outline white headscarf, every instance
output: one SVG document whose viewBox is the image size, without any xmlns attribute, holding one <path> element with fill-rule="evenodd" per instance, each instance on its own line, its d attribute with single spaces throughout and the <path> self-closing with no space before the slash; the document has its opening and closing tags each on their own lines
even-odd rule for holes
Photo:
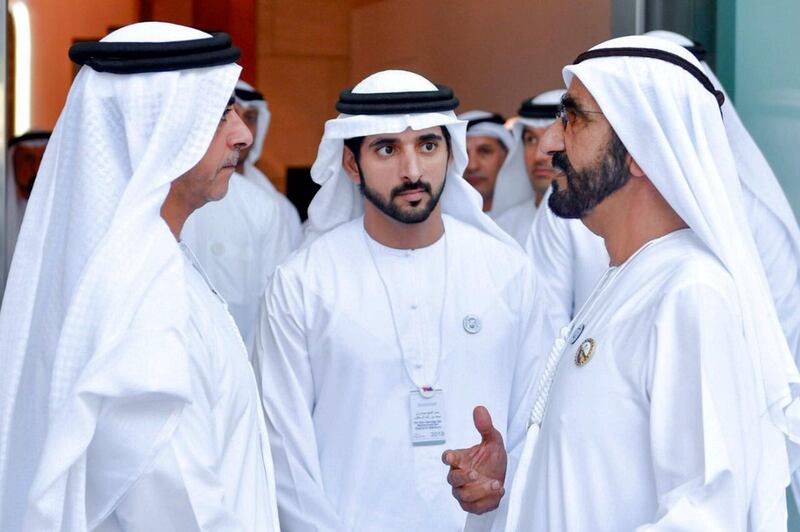
<svg viewBox="0 0 800 532">
<path fill-rule="evenodd" d="M 750 511 L 751 523 L 756 531 L 762 521 L 770 521 L 763 512 L 772 502 L 764 499 L 775 495 L 774 487 L 763 478 L 788 482 L 789 472 L 784 439 L 776 436 L 776 427 L 795 442 L 800 441 L 800 414 L 797 401 L 793 400 L 789 384 L 800 380 L 773 305 L 765 274 L 750 232 L 731 230 L 741 224 L 742 196 L 733 155 L 729 146 L 719 107 L 715 97 L 684 69 L 661 60 L 636 57 L 608 57 L 591 59 L 563 68 L 563 78 L 568 87 L 574 75 L 585 85 L 625 146 L 661 194 L 730 272 L 738 293 L 744 326 L 744 334 L 759 392 L 760 408 L 772 420 L 763 424 L 765 447 Z M 652 37 L 633 36 L 612 39 L 592 49 L 627 47 L 658 49 L 679 56 L 699 68 L 699 63 L 693 55 L 680 46 Z"/>
<path fill-rule="evenodd" d="M 470 126 L 469 122 L 475 120 L 490 118 L 496 115 L 487 111 L 479 110 L 465 111 L 457 116 L 459 120 L 463 120 L 468 122 L 466 137 L 485 136 L 494 138 L 502 143 L 506 150 L 510 150 L 513 140 L 511 133 L 504 125 L 492 122 L 480 122 Z"/>
<path fill-rule="evenodd" d="M 522 139 L 524 126 L 536 128 L 547 127 L 552 124 L 553 119 L 539 118 L 529 118 L 518 116 L 514 122 L 512 129 L 513 141 L 508 155 L 499 173 L 495 189 L 491 212 L 491 217 L 496 217 L 510 208 L 520 204 L 534 202 L 535 192 L 531 184 L 525 161 L 525 151 Z M 531 99 L 530 102 L 537 105 L 559 105 L 561 97 L 566 90 L 558 89 L 545 92 Z"/>
<path fill-rule="evenodd" d="M 321 186 L 308 208 L 308 223 L 306 244 L 322 234 L 363 214 L 363 199 L 357 186 L 352 182 L 342 166 L 344 139 L 385 133 L 399 133 L 409 128 L 419 130 L 437 126 L 446 126 L 451 136 L 452 150 L 452 161 L 448 166 L 445 187 L 440 200 L 443 212 L 472 225 L 502 241 L 515 246 L 519 245 L 495 224 L 481 209 L 482 199 L 478 192 L 462 178 L 467 162 L 465 134 L 466 122 L 459 120 L 452 111 L 393 115 L 353 115 L 341 114 L 336 118 L 327 121 L 316 159 L 311 170 L 312 179 Z M 389 70 L 376 73 L 366 78 L 352 89 L 357 94 L 424 91 L 434 91 L 438 88 L 422 76 L 411 72 L 399 70 Z"/>
<path fill-rule="evenodd" d="M 256 109 L 258 113 L 257 127 L 252 146 L 244 163 L 245 167 L 254 165 L 260 158 L 270 122 L 271 116 L 266 100 L 262 99 L 254 100 L 243 100 L 237 96 L 236 101 L 240 106 L 249 109 Z M 255 88 L 240 79 L 236 84 L 236 88 L 252 92 L 257 92 Z"/>
<path fill-rule="evenodd" d="M 792 209 L 780 184 L 764 156 L 742 122 L 730 98 L 709 66 L 705 61 L 700 61 L 702 69 L 714 85 L 725 94 L 725 101 L 722 107 L 724 123 L 735 161 L 740 181 L 759 201 L 778 218 L 788 234 L 793 245 L 796 260 L 800 263 L 800 229 Z M 664 39 L 684 47 L 693 46 L 693 42 L 684 36 L 673 32 L 658 30 L 644 34 L 653 37 Z M 800 353 L 795 353 L 796 358 L 800 359 Z"/>
<path fill-rule="evenodd" d="M 206 152 L 239 76 L 240 66 L 230 64 L 211 68 L 129 75 L 102 73 L 85 66 L 78 72 L 47 148 L 27 208 L 0 316 L 0 340 L 3 370 L 0 374 L 0 530 L 18 530 L 24 517 L 29 530 L 87 530 L 99 525 L 171 435 L 184 405 L 190 400 L 189 364 L 184 333 L 189 314 L 181 250 L 159 213 L 172 181 L 193 167 Z M 158 42 L 209 38 L 207 33 L 172 24 L 149 22 L 124 27 L 105 37 L 104 42 Z"/>
</svg>

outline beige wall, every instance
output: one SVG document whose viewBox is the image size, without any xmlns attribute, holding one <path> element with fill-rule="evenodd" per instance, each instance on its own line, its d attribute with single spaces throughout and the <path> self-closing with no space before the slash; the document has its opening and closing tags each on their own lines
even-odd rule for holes
<svg viewBox="0 0 800 532">
<path fill-rule="evenodd" d="M 549 89 L 562 87 L 560 68 L 590 46 L 610 37 L 611 16 L 611 0 L 508 0 L 498 1 L 476 0 L 381 0 L 354 7 L 352 15 L 351 42 L 351 81 L 356 81 L 373 72 L 387 68 L 402 68 L 414 70 L 436 82 L 452 86 L 462 103 L 458 111 L 479 108 L 500 112 L 508 116 L 514 114 L 523 99 Z"/>
<path fill-rule="evenodd" d="M 284 190 L 286 168 L 292 166 L 309 166 L 313 163 L 326 119 L 336 116 L 334 105 L 340 90 L 347 85 L 350 69 L 349 59 L 350 41 L 350 6 L 348 2 L 333 0 L 258 0 L 257 40 L 258 44 L 258 88 L 264 93 L 272 114 L 271 122 L 264 150 L 259 165 L 270 177 L 279 189 Z"/>
<path fill-rule="evenodd" d="M 269 102 L 273 118 L 260 166 L 282 190 L 285 186 L 286 167 L 312 165 L 325 120 L 336 115 L 334 107 L 339 91 L 373 72 L 387 68 L 413 69 L 439 83 L 452 85 L 462 103 L 460 110 L 483 108 L 514 115 L 521 100 L 545 90 L 562 86 L 559 69 L 588 47 L 610 37 L 611 0 L 505 0 L 498 2 L 479 0 L 258 0 L 258 85 Z"/>
<path fill-rule="evenodd" d="M 32 105 L 31 122 L 34 129 L 52 129 L 60 113 L 73 78 L 73 66 L 67 55 L 73 38 L 98 38 L 107 34 L 109 27 L 126 25 L 138 20 L 139 0 L 27 0 L 31 18 L 32 42 Z"/>
<path fill-rule="evenodd" d="M 589 46 L 610 36 L 610 0 L 505 0 L 498 2 L 477 0 L 257 0 L 257 36 L 258 88 L 265 94 L 272 112 L 272 122 L 260 166 L 283 190 L 287 167 L 312 165 L 326 119 L 336 116 L 334 107 L 339 91 L 374 71 L 386 68 L 406 68 L 415 70 L 437 82 L 452 85 L 462 102 L 461 109 L 482 108 L 513 114 L 522 98 L 561 85 L 560 68 Z M 90 38 L 105 35 L 109 27 L 135 22 L 139 14 L 139 0 L 29 0 L 33 30 L 33 127 L 53 128 L 73 78 L 67 51 L 74 37 Z M 190 15 L 191 0 L 174 0 L 169 3 L 157 2 L 156 18 L 182 20 Z"/>
</svg>

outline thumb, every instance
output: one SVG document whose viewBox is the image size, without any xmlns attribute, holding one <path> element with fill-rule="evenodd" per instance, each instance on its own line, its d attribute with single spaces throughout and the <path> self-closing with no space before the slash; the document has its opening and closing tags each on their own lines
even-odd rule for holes
<svg viewBox="0 0 800 532">
<path fill-rule="evenodd" d="M 491 416 L 488 411 L 484 406 L 476 406 L 473 412 L 473 418 L 475 427 L 481 435 L 483 443 L 486 443 L 495 438 L 498 433 L 493 426 Z"/>
</svg>

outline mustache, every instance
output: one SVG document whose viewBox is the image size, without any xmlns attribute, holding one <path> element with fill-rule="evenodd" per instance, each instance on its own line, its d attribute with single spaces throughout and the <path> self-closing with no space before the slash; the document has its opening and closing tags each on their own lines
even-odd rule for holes
<svg viewBox="0 0 800 532">
<path fill-rule="evenodd" d="M 230 157 L 224 160 L 221 166 L 222 167 L 232 166 L 234 167 L 238 165 L 239 157 L 240 159 L 240 154 L 239 150 L 235 150 L 237 151 Z"/>
<path fill-rule="evenodd" d="M 566 175 L 571 175 L 573 168 L 565 152 L 557 152 L 552 155 L 552 166 L 554 169 L 562 171 Z"/>
<path fill-rule="evenodd" d="M 410 182 L 406 182 L 394 188 L 390 192 L 390 198 L 393 199 L 397 196 L 405 192 L 421 190 L 430 194 L 432 193 L 432 188 L 430 183 L 421 180 L 414 183 Z"/>
</svg>

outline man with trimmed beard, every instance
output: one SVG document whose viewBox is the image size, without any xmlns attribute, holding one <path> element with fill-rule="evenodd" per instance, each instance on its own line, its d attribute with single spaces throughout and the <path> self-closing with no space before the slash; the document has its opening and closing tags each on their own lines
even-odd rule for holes
<svg viewBox="0 0 800 532">
<path fill-rule="evenodd" d="M 743 196 L 722 115 L 723 94 L 703 72 L 697 59 L 683 47 L 652 37 L 631 36 L 605 42 L 580 55 L 562 71 L 567 89 L 557 121 L 546 133 L 541 146 L 566 178 L 557 182 L 548 204 L 559 217 L 578 218 L 604 241 L 611 264 L 570 324 L 561 330 L 537 380 L 538 389 L 518 467 L 501 510 L 470 519 L 473 529 L 516 530 L 785 530 L 787 517 L 785 491 L 791 472 L 785 439 L 800 441 L 798 403 L 789 386 L 800 378 L 781 328 L 755 242 L 749 231 L 733 231 L 743 210 Z M 487 512 L 501 503 L 498 491 L 491 498 L 485 484 L 497 475 L 506 453 L 491 438 L 470 448 L 445 452 L 455 496 L 470 512 Z"/>
<path fill-rule="evenodd" d="M 483 199 L 483 211 L 494 217 L 493 206 L 494 193 L 497 180 L 514 139 L 508 129 L 504 127 L 505 120 L 500 114 L 479 110 L 475 110 L 462 113 L 457 118 L 467 121 L 466 143 L 468 162 L 464 172 L 464 179 L 478 191 Z"/>
<path fill-rule="evenodd" d="M 450 89 L 407 71 L 384 71 L 369 76 L 351 90 L 343 91 L 336 108 L 343 114 L 328 122 L 311 175 L 322 186 L 309 207 L 309 243 L 278 268 L 264 299 L 256 355 L 274 459 L 282 529 L 289 532 L 314 530 L 461 531 L 467 516 L 452 498 L 439 457 L 445 446 L 462 446 L 474 439 L 475 425 L 488 436 L 492 424 L 483 408 L 472 417 L 472 406 L 486 404 L 493 412 L 497 435 L 514 445 L 521 440 L 532 395 L 530 383 L 541 355 L 542 330 L 548 326 L 529 262 L 517 245 L 482 212 L 480 197 L 461 176 L 466 165 L 465 124 L 452 113 L 458 102 Z M 489 481 L 488 489 L 502 490 L 500 482 Z"/>
</svg>

